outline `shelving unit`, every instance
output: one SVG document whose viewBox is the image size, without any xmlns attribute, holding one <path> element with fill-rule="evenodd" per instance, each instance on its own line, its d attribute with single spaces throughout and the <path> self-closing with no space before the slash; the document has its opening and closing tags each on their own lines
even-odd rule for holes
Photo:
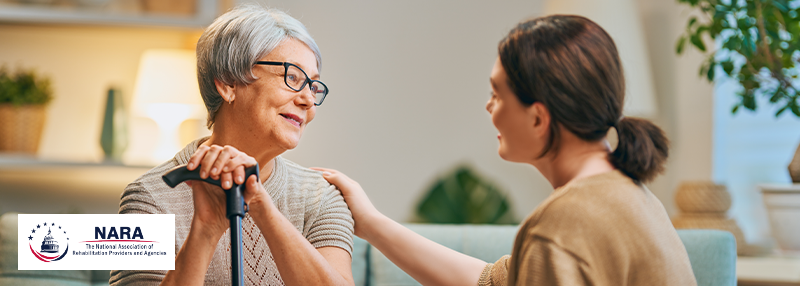
<svg viewBox="0 0 800 286">
<path fill-rule="evenodd" d="M 108 163 L 83 163 L 44 161 L 29 157 L 6 155 L 0 155 L 0 214 L 11 211 L 26 213 L 62 213 L 69 212 L 92 213 L 117 213 L 120 196 L 127 185 L 150 169 L 150 166 L 130 166 Z"/>
<path fill-rule="evenodd" d="M 11 23 L 46 24 L 64 24 L 97 25 L 136 26 L 149 26 L 191 28 L 202 28 L 211 23 L 216 15 L 219 5 L 218 0 L 197 0 L 195 16 L 176 16 L 141 13 L 137 14 L 116 12 L 108 12 L 96 9 L 90 9 L 51 7 L 40 5 L 23 5 L 8 3 L 0 3 L 0 22 Z"/>
</svg>

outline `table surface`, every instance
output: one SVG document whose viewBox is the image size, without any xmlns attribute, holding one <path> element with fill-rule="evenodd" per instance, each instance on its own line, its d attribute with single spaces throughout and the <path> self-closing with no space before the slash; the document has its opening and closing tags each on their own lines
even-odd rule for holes
<svg viewBox="0 0 800 286">
<path fill-rule="evenodd" d="M 743 286 L 754 286 L 758 285 L 765 286 L 779 286 L 800 285 L 800 255 L 796 256 L 779 256 L 757 257 L 738 257 L 737 262 L 737 275 L 738 285 Z"/>
</svg>

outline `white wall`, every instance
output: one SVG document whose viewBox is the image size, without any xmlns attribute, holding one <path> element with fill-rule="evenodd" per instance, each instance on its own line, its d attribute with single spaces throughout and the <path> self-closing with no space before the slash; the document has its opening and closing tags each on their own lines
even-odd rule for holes
<svg viewBox="0 0 800 286">
<path fill-rule="evenodd" d="M 497 156 L 496 132 L 484 108 L 489 92 L 488 79 L 498 42 L 519 20 L 540 15 L 543 0 L 523 1 L 369 1 L 365 0 L 341 1 L 300 0 L 294 1 L 251 0 L 284 9 L 307 25 L 323 52 L 323 79 L 332 91 L 296 150 L 288 152 L 285 156 L 303 165 L 338 168 L 362 183 L 379 209 L 398 221 L 408 219 L 417 200 L 437 176 L 452 169 L 457 163 L 468 163 L 509 192 L 519 220 L 553 191 L 548 183 L 530 166 L 505 162 Z M 42 158 L 81 161 L 99 160 L 101 153 L 98 142 L 105 88 L 112 83 L 120 84 L 126 97 L 130 97 L 140 53 L 147 48 L 184 48 L 193 31 L 85 26 L 2 24 L 0 28 L 0 62 L 35 67 L 53 76 L 56 98 L 51 106 L 41 151 Z M 688 16 L 685 9 L 672 1 L 637 0 L 645 32 L 659 105 L 659 118 L 655 119 L 668 133 L 673 142 L 667 173 L 649 187 L 674 214 L 673 191 L 681 180 L 711 178 L 711 86 L 696 76 L 701 57 L 693 52 L 680 58 L 674 55 L 674 44 Z M 108 190 L 116 194 L 121 190 Z"/>
<path fill-rule="evenodd" d="M 497 156 L 496 132 L 484 107 L 489 91 L 489 74 L 495 59 L 497 42 L 521 19 L 538 15 L 540 1 L 471 2 L 466 4 L 462 1 L 362 1 L 265 1 L 268 5 L 286 10 L 305 24 L 320 47 L 323 56 L 322 79 L 331 89 L 314 122 L 310 124 L 299 147 L 284 156 L 306 166 L 322 166 L 340 169 L 362 184 L 380 210 L 397 221 L 408 219 L 417 200 L 438 175 L 451 170 L 457 163 L 469 163 L 512 195 L 517 217 L 521 219 L 549 194 L 552 188 L 532 167 L 505 162 Z"/>
<path fill-rule="evenodd" d="M 404 220 L 410 217 L 413 207 L 427 186 L 440 174 L 460 162 L 469 162 L 511 194 L 518 219 L 522 219 L 553 190 L 533 167 L 502 161 L 496 153 L 496 131 L 483 107 L 488 95 L 488 77 L 498 41 L 519 21 L 540 15 L 544 1 L 434 1 L 349 1 L 345 3 L 325 1 L 262 1 L 258 2 L 286 10 L 305 24 L 317 41 L 323 53 L 323 79 L 331 88 L 332 92 L 306 133 L 299 147 L 285 156 L 304 165 L 338 168 L 360 182 L 365 188 L 378 208 L 394 219 Z M 659 117 L 654 120 L 665 129 L 673 142 L 668 172 L 650 186 L 671 213 L 675 212 L 673 193 L 679 182 L 688 179 L 711 179 L 711 86 L 696 76 L 701 56 L 692 52 L 680 58 L 674 54 L 674 44 L 687 18 L 686 9 L 670 1 L 638 0 L 638 7 L 644 28 L 658 96 Z"/>
</svg>

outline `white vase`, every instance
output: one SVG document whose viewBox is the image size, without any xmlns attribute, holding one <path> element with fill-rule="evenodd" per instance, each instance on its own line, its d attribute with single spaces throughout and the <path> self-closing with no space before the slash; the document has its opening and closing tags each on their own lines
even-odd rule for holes
<svg viewBox="0 0 800 286">
<path fill-rule="evenodd" d="M 763 199 L 770 219 L 770 225 L 772 234 L 781 250 L 796 253 L 800 253 L 800 218 L 800 188 L 800 184 L 795 184 L 791 185 L 760 185 L 759 187 L 763 195 Z"/>
</svg>

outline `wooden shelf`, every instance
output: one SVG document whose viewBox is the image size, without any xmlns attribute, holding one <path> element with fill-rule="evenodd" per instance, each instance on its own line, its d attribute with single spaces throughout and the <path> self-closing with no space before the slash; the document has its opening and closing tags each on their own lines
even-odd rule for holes
<svg viewBox="0 0 800 286">
<path fill-rule="evenodd" d="M 800 257 L 778 256 L 772 256 L 768 257 L 738 257 L 737 262 L 737 273 L 738 285 L 743 286 L 783 286 L 800 285 Z"/>
<path fill-rule="evenodd" d="M 11 211 L 27 213 L 61 213 L 75 210 L 82 213 L 116 213 L 121 193 L 128 184 L 149 170 L 151 166 L 128 166 L 111 163 L 85 163 L 44 161 L 29 157 L 0 155 L 0 213 Z"/>
<path fill-rule="evenodd" d="M 15 23 L 60 24 L 101 25 L 134 26 L 147 26 L 193 28 L 203 28 L 212 22 L 217 13 L 218 5 L 218 0 L 197 0 L 197 13 L 193 16 L 180 16 L 149 14 L 142 14 L 106 12 L 95 9 L 61 8 L 50 8 L 45 6 L 18 5 L 6 3 L 0 3 L 0 22 Z"/>
</svg>

